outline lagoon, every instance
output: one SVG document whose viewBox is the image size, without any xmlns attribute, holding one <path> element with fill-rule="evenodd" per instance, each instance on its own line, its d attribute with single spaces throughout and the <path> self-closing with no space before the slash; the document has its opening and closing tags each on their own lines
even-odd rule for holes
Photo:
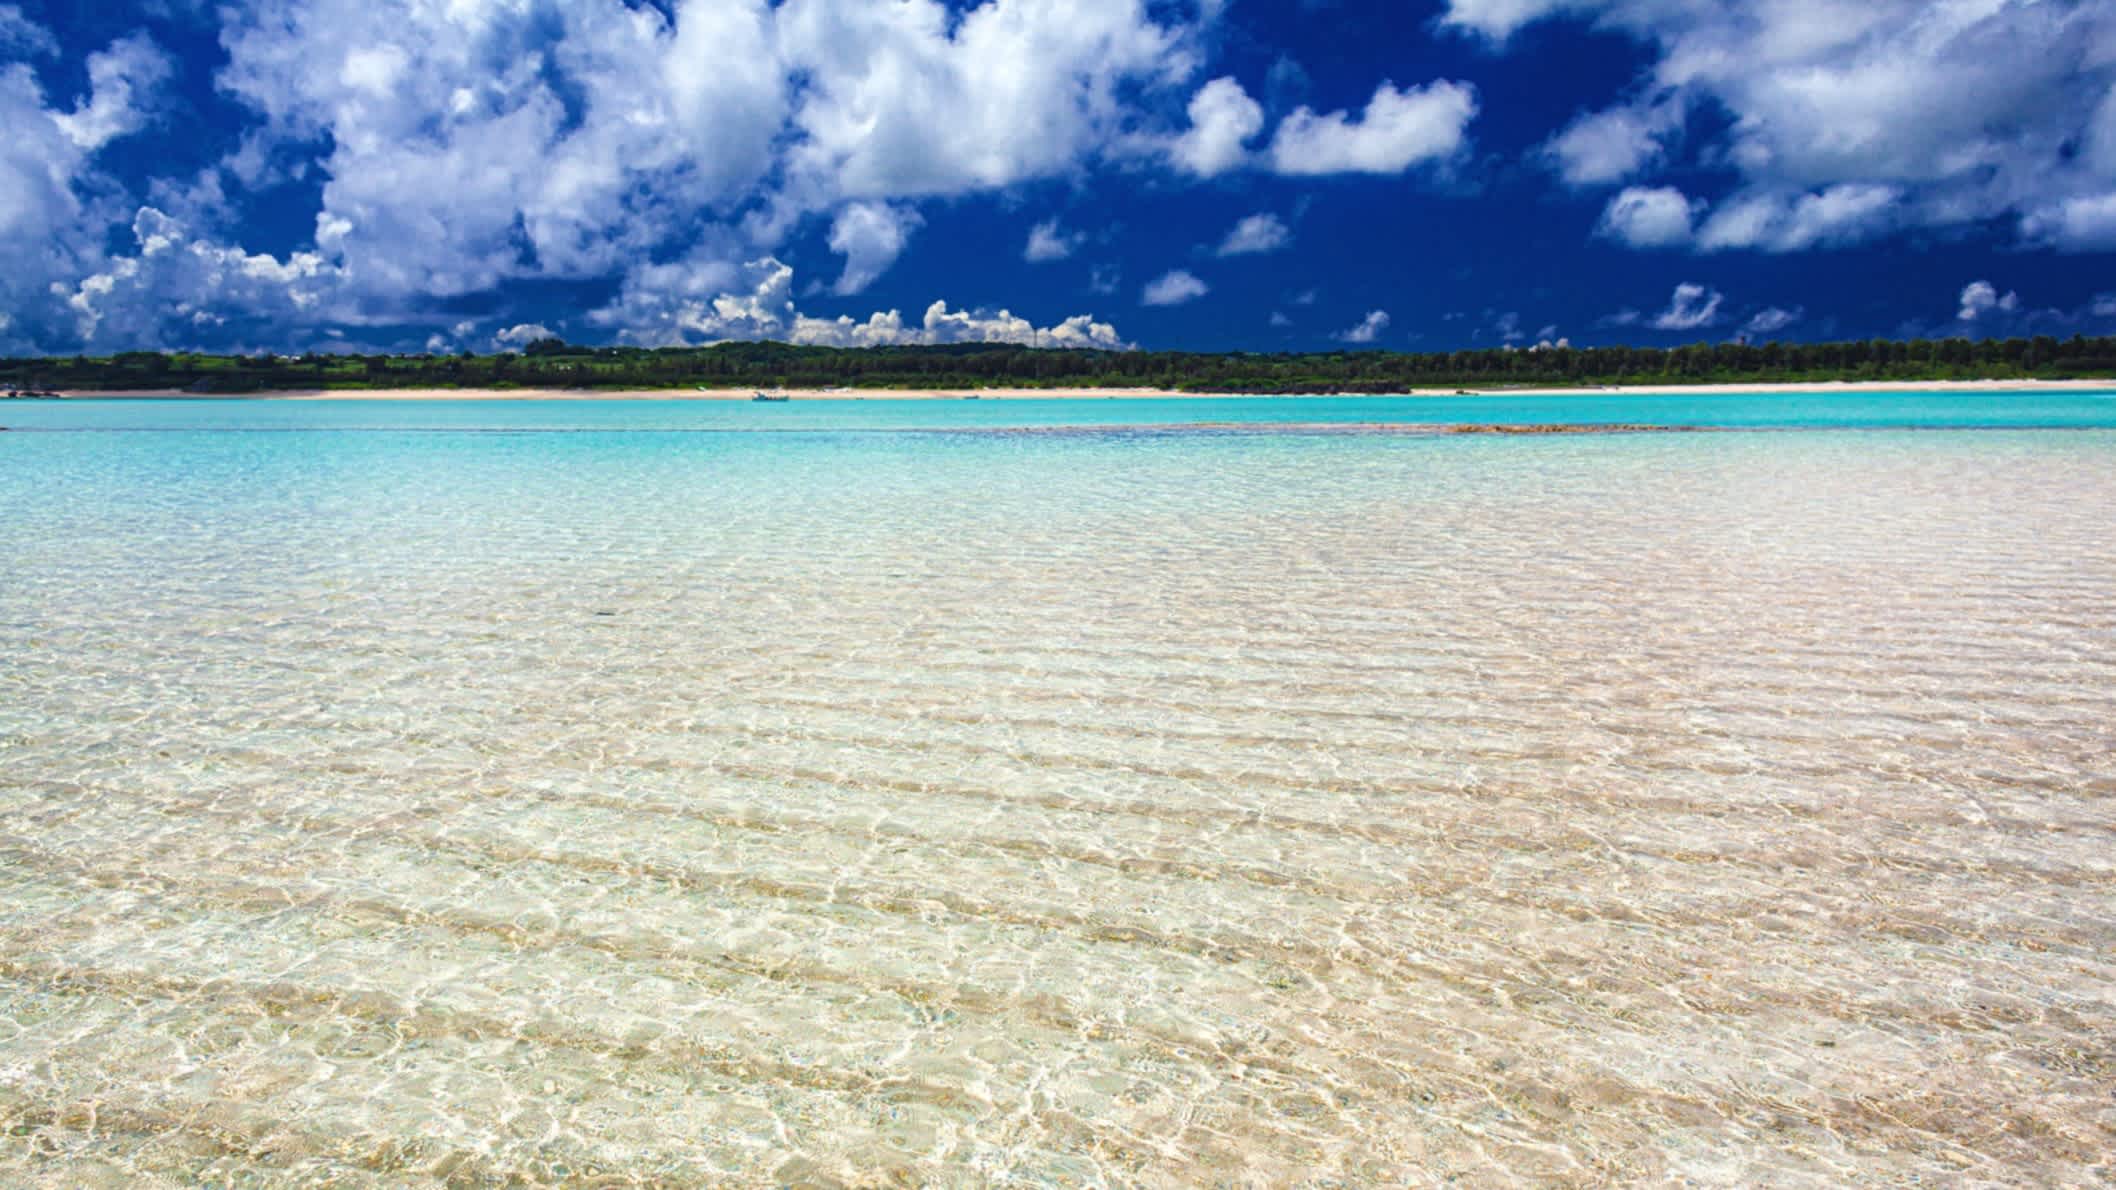
<svg viewBox="0 0 2116 1190">
<path fill-rule="evenodd" d="M 1800 429 L 1839 428 L 2116 428 L 2116 387 L 2103 391 L 2052 387 L 2022 391 L 1740 391 L 1651 395 L 1587 391 L 1557 395 L 1286 397 L 1114 397 L 1100 400 L 1023 398 L 989 401 L 896 400 L 881 394 L 764 406 L 725 400 L 498 399 L 462 400 L 107 398 L 0 403 L 0 426 L 33 429 L 525 431 L 529 430 L 710 431 L 826 430 L 839 432 L 1121 426 L 1341 424 L 1642 424 L 1675 427 Z"/>
</svg>

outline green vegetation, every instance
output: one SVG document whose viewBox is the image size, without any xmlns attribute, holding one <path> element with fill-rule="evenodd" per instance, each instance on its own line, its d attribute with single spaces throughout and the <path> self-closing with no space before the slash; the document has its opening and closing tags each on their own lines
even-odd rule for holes
<svg viewBox="0 0 2116 1190">
<path fill-rule="evenodd" d="M 442 356 L 324 355 L 246 357 L 126 351 L 115 356 L 0 360 L 0 387 L 76 392 L 136 389 L 236 393 L 316 389 L 459 388 L 654 389 L 773 387 L 824 388 L 1149 387 L 1193 391 L 1275 393 L 1389 392 L 1420 388 L 1865 380 L 1936 380 L 2116 377 L 2116 338 L 1865 341 L 1821 344 L 1697 344 L 1668 349 L 1611 347 L 1406 353 L 1370 351 L 1297 354 L 1130 352 L 1036 349 L 999 344 L 845 349 L 743 341 L 696 348 L 575 347 L 552 338 L 531 344 L 520 354 Z"/>
</svg>

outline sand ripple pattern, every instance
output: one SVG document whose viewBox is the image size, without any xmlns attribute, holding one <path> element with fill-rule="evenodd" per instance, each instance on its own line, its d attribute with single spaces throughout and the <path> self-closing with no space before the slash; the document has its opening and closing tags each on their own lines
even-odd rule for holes
<svg viewBox="0 0 2116 1190">
<path fill-rule="evenodd" d="M 13 435 L 0 450 L 0 1029 L 0 1182 L 16 1185 L 1593 1185 L 2096 1184 L 2116 1175 L 2116 432 L 1459 437 L 1212 435 Z"/>
</svg>

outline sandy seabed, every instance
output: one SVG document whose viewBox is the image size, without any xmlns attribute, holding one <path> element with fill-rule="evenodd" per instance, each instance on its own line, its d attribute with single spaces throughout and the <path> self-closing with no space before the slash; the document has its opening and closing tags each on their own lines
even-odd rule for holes
<svg viewBox="0 0 2116 1190">
<path fill-rule="evenodd" d="M 2109 1186 L 2116 1173 L 2116 561 L 2116 436 L 2101 433 L 1584 435 L 1553 440 L 1084 435 L 252 433 L 0 434 L 0 1103 L 0 1187 L 431 1186 L 1725 1187 Z M 606 428 L 680 421 L 639 405 L 603 410 Z"/>
</svg>

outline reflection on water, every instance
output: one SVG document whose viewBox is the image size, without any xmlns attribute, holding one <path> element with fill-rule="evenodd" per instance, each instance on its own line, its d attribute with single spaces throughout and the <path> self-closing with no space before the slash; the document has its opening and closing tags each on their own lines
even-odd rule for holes
<svg viewBox="0 0 2116 1190">
<path fill-rule="evenodd" d="M 1564 436 L 7 435 L 0 449 L 0 1181 L 58 1185 L 619 1182 L 1179 1184 L 2064 1182 L 2108 1177 L 2116 1067 L 2116 595 L 2116 433 Z"/>
</svg>

